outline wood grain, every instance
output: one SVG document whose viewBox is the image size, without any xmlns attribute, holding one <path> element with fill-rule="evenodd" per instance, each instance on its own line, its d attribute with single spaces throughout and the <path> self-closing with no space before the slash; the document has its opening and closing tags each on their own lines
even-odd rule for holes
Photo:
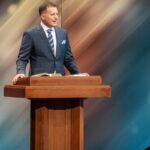
<svg viewBox="0 0 150 150">
<path fill-rule="evenodd" d="M 70 101 L 64 99 L 62 100 L 58 99 L 50 100 L 49 102 L 49 99 L 43 100 L 35 100 L 35 99 L 31 101 L 31 119 L 32 117 L 31 126 L 32 127 L 31 134 L 31 150 L 79 150 L 83 150 L 83 100 L 78 99 L 74 99 L 70 104 Z"/>
</svg>

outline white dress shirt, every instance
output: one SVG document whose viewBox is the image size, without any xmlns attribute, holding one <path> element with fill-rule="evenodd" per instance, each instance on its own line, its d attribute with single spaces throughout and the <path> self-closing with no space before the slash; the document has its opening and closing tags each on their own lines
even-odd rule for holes
<svg viewBox="0 0 150 150">
<path fill-rule="evenodd" d="M 54 27 L 52 27 L 51 30 L 52 30 L 51 33 L 53 38 L 54 46 L 54 54 L 56 57 L 56 46 L 57 42 L 56 39 L 56 35 Z M 41 24 L 41 25 L 45 33 L 47 38 L 48 38 L 48 35 L 47 30 L 50 29 L 50 28 L 46 26 L 42 21 Z"/>
</svg>

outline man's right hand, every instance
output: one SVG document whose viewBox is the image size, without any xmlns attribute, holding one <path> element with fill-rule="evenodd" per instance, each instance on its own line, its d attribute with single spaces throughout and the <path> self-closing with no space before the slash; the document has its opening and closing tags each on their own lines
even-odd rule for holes
<svg viewBox="0 0 150 150">
<path fill-rule="evenodd" d="M 13 84 L 17 84 L 16 83 L 19 78 L 24 78 L 26 76 L 23 74 L 19 74 L 15 75 L 15 76 L 12 81 Z"/>
</svg>

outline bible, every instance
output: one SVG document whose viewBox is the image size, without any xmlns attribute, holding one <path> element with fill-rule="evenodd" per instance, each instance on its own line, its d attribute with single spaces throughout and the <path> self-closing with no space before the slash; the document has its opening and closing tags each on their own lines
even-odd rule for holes
<svg viewBox="0 0 150 150">
<path fill-rule="evenodd" d="M 30 77 L 40 77 L 44 76 L 53 77 L 58 77 L 63 76 L 59 73 L 49 73 L 51 74 L 47 73 L 41 73 L 33 75 Z"/>
</svg>

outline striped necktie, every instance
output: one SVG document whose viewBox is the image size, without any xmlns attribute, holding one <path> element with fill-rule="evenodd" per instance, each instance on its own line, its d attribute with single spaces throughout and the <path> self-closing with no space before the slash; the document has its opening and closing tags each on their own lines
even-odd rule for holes
<svg viewBox="0 0 150 150">
<path fill-rule="evenodd" d="M 47 31 L 48 35 L 48 41 L 51 47 L 51 48 L 54 55 L 54 44 L 53 37 L 51 31 L 52 33 L 52 29 L 48 29 Z"/>
</svg>

